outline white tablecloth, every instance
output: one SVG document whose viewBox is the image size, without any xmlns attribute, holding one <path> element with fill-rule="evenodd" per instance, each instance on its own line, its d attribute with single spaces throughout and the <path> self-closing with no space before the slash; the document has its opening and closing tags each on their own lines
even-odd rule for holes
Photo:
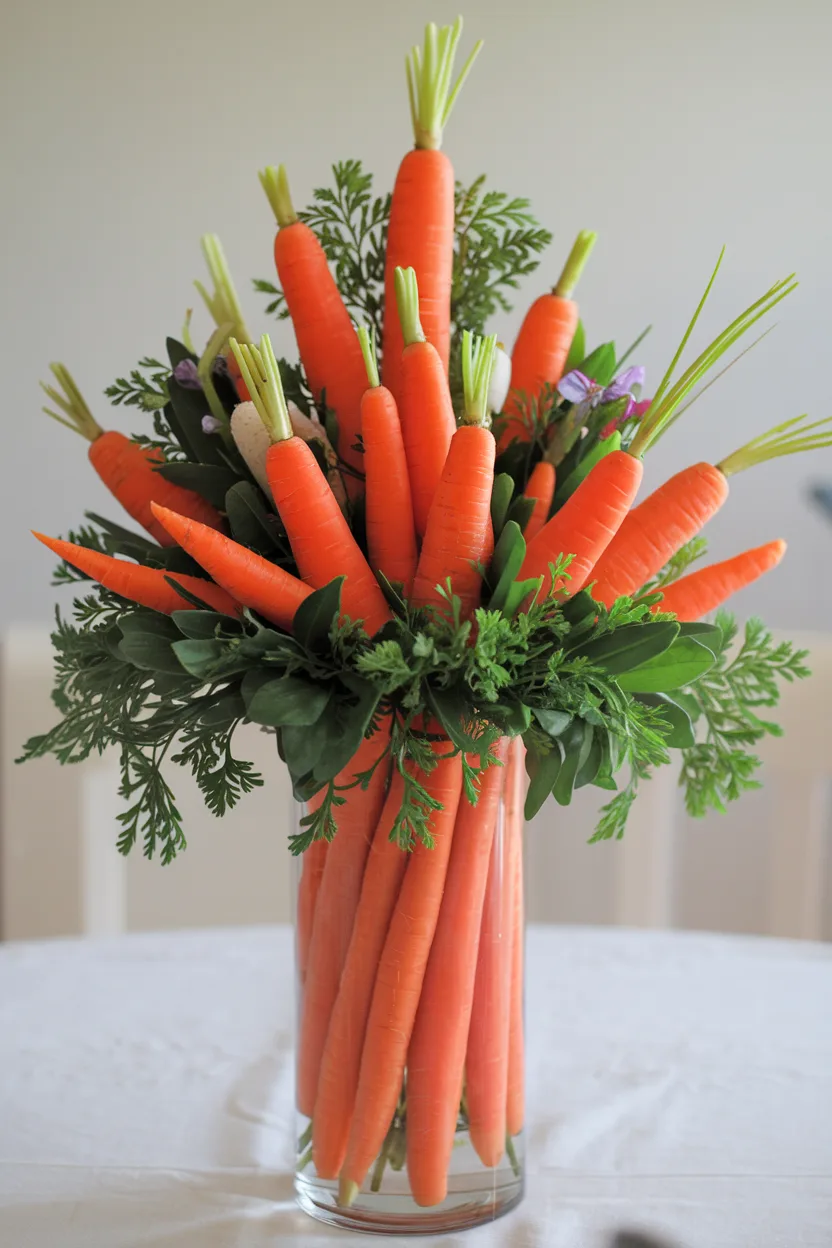
<svg viewBox="0 0 832 1248">
<path fill-rule="evenodd" d="M 440 1241 L 470 1248 L 607 1248 L 616 1230 L 633 1226 L 664 1235 L 683 1248 L 828 1248 L 832 1243 L 832 952 L 829 947 L 743 938 L 583 929 L 537 929 L 529 939 L 529 1185 L 524 1205 L 493 1225 Z M 294 1209 L 292 1189 L 292 973 L 288 930 L 256 929 L 134 936 L 116 940 L 0 946 L 0 1245 L 4 1248 L 250 1248 L 374 1244 L 379 1240 L 322 1227 Z"/>
</svg>

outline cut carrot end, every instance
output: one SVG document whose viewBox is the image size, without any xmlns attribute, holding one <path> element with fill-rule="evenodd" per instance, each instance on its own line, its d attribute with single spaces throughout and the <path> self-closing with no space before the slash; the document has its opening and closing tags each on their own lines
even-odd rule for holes
<svg viewBox="0 0 832 1248">
<path fill-rule="evenodd" d="M 339 1183 L 338 1200 L 338 1204 L 344 1208 L 348 1208 L 352 1206 L 359 1193 L 360 1188 L 356 1182 L 342 1178 Z"/>
<path fill-rule="evenodd" d="M 260 182 L 272 208 L 278 225 L 281 229 L 296 223 L 299 219 L 293 207 L 285 166 L 281 164 L 277 166 L 269 166 L 264 170 L 259 172 Z"/>
<path fill-rule="evenodd" d="M 597 233 L 587 230 L 582 230 L 577 237 L 553 292 L 556 296 L 566 299 L 571 299 L 572 295 L 597 240 Z"/>
<path fill-rule="evenodd" d="M 49 368 L 58 384 L 59 390 L 43 382 L 39 383 L 43 391 L 59 410 L 59 413 L 45 407 L 41 410 L 59 423 L 78 433 L 92 443 L 105 431 L 98 425 L 68 369 L 62 363 L 52 363 Z"/>
<path fill-rule="evenodd" d="M 398 312 L 405 346 L 426 341 L 426 337 L 422 328 L 419 315 L 419 293 L 415 269 L 397 267 L 395 271 L 395 289 Z"/>
<path fill-rule="evenodd" d="M 408 91 L 416 149 L 435 150 L 441 148 L 444 129 L 460 91 L 482 46 L 482 40 L 478 41 L 452 85 L 453 64 L 463 25 L 462 18 L 458 17 L 452 25 L 438 27 L 432 22 L 426 26 L 423 47 L 414 46 L 406 60 Z"/>
<path fill-rule="evenodd" d="M 380 382 L 375 343 L 375 333 L 368 326 L 363 325 L 357 328 L 357 333 L 363 356 L 368 379 L 369 387 L 374 389 L 380 387 Z"/>
<path fill-rule="evenodd" d="M 231 325 L 231 336 L 248 343 L 250 339 L 237 294 L 219 237 L 215 234 L 205 234 L 201 240 L 201 247 L 214 288 L 213 294 L 208 293 L 200 281 L 194 283 L 217 327 L 227 323 Z"/>
</svg>

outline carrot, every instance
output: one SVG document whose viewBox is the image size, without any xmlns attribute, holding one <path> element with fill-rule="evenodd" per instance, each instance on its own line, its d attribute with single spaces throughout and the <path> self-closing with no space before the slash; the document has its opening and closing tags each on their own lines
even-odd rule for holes
<svg viewBox="0 0 832 1248">
<path fill-rule="evenodd" d="M 456 423 L 445 370 L 436 349 L 426 340 L 419 318 L 419 296 L 416 275 L 413 269 L 398 269 L 396 276 L 396 297 L 405 343 L 401 359 L 402 371 L 397 399 L 408 468 L 416 532 L 421 538 L 425 533 L 428 516 L 456 427 Z"/>
<path fill-rule="evenodd" d="M 640 485 L 643 470 L 642 461 L 623 451 L 614 451 L 602 458 L 560 510 L 545 525 L 529 544 L 520 575 L 524 578 L 543 577 L 543 592 L 548 593 L 552 586 L 549 564 L 556 563 L 560 555 L 573 555 L 568 571 L 568 578 L 554 587 L 572 595 L 580 590 L 625 517 Z"/>
<path fill-rule="evenodd" d="M 257 612 L 280 628 L 290 631 L 296 610 L 311 593 L 309 587 L 286 571 L 245 547 L 209 528 L 154 503 L 152 507 L 154 516 L 180 547 L 188 553 L 211 576 L 212 580 L 245 606 Z"/>
<path fill-rule="evenodd" d="M 401 1089 L 407 1053 L 428 958 L 440 908 L 462 782 L 461 758 L 447 755 L 448 743 L 439 741 L 432 747 L 439 760 L 431 773 L 418 777 L 432 798 L 442 804 L 430 817 L 430 831 L 435 843 L 430 849 L 421 840 L 412 850 L 380 958 L 366 1030 L 351 1128 L 339 1185 L 339 1204 L 351 1206 L 383 1141 L 391 1121 Z"/>
<path fill-rule="evenodd" d="M 818 431 L 828 425 L 829 418 L 807 424 L 805 415 L 779 425 L 754 439 L 715 466 L 705 463 L 695 464 L 672 477 L 629 513 L 593 570 L 593 597 L 609 606 L 620 596 L 634 594 L 659 572 L 673 555 L 702 529 L 729 496 L 728 477 L 768 460 L 829 445 L 832 439 L 828 433 Z"/>
<path fill-rule="evenodd" d="M 301 985 L 305 982 L 307 972 L 311 939 L 315 910 L 329 844 L 326 840 L 320 839 L 315 841 L 303 852 L 300 878 L 298 889 L 296 924 L 296 955 Z M 322 800 L 323 790 L 307 803 L 310 812 L 316 809 Z"/>
<path fill-rule="evenodd" d="M 342 611 L 355 620 L 361 619 L 368 633 L 375 634 L 392 616 L 380 588 L 309 446 L 293 432 L 274 354 L 268 335 L 263 335 L 260 348 L 240 346 L 234 339 L 231 344 L 254 403 L 272 438 L 266 461 L 266 470 L 272 494 L 288 536 L 301 577 L 314 589 L 321 588 L 340 575 L 345 577 L 342 595 Z"/>
<path fill-rule="evenodd" d="M 482 577 L 481 567 L 490 557 L 489 545 L 491 532 L 490 508 L 496 447 L 494 438 L 487 426 L 487 395 L 496 338 L 476 339 L 465 330 L 462 357 L 465 398 L 464 423 L 453 435 L 445 464 L 429 514 L 411 597 L 412 606 L 449 605 L 441 592 L 449 581 L 453 592 L 460 599 L 463 618 L 469 615 L 479 603 Z"/>
<path fill-rule="evenodd" d="M 224 328 L 227 337 L 232 336 L 241 342 L 247 343 L 251 341 L 223 249 L 218 236 L 214 234 L 205 234 L 201 240 L 202 251 L 214 286 L 213 292 L 209 293 L 200 281 L 193 282 L 218 328 Z M 227 348 L 226 357 L 230 375 L 240 401 L 246 401 L 250 397 L 233 353 Z"/>
<path fill-rule="evenodd" d="M 303 367 L 316 403 L 333 409 L 337 418 L 339 433 L 337 449 L 340 458 L 352 471 L 347 478 L 348 491 L 353 498 L 362 492 L 363 458 L 356 445 L 360 429 L 360 403 L 366 384 L 366 374 L 361 351 L 349 313 L 344 304 L 321 244 L 312 229 L 298 218 L 292 203 L 285 167 L 267 167 L 259 176 L 278 223 L 274 247 L 275 264 L 292 322 Z"/>
<path fill-rule="evenodd" d="M 417 1204 L 428 1207 L 440 1203 L 447 1195 L 448 1171 L 458 1117 L 472 1005 L 486 883 L 505 772 L 503 767 L 509 751 L 508 739 L 503 739 L 491 750 L 497 761 L 478 779 L 479 801 L 474 806 L 463 796 L 459 804 L 441 907 L 423 984 L 407 1058 L 407 1165 L 410 1187 Z"/>
<path fill-rule="evenodd" d="M 392 196 L 385 265 L 385 314 L 383 330 L 383 381 L 401 404 L 405 385 L 402 355 L 404 342 L 402 325 L 396 316 L 396 268 L 414 268 L 418 278 L 421 301 L 419 310 L 427 341 L 435 348 L 443 371 L 447 376 L 450 344 L 450 307 L 454 238 L 454 172 L 450 161 L 441 149 L 443 131 L 459 92 L 482 43 L 477 44 L 451 87 L 453 60 L 462 30 L 461 17 L 451 26 L 437 28 L 432 22 L 426 26 L 424 50 L 414 47 L 407 61 L 408 86 L 415 145 L 400 164 Z"/>
<path fill-rule="evenodd" d="M 529 441 L 531 433 L 524 420 L 524 404 L 539 397 L 544 386 L 555 386 L 561 378 L 579 320 L 578 306 L 572 299 L 573 292 L 596 241 L 597 234 L 584 230 L 579 233 L 559 280 L 551 292 L 537 298 L 526 314 L 512 352 L 511 390 L 504 410 L 507 416 L 499 441 L 499 450 L 505 449 L 513 439 Z"/>
<path fill-rule="evenodd" d="M 786 550 L 786 542 L 775 540 L 689 574 L 663 589 L 663 599 L 654 610 L 674 612 L 681 621 L 694 621 L 717 608 L 729 597 L 778 565 Z"/>
<path fill-rule="evenodd" d="M 540 460 L 533 469 L 524 491 L 526 497 L 535 500 L 535 506 L 524 532 L 524 536 L 528 544 L 540 531 L 549 517 L 556 482 L 556 471 L 553 465 L 545 460 Z"/>
<path fill-rule="evenodd" d="M 351 939 L 327 1033 L 314 1106 L 312 1143 L 315 1168 L 319 1178 L 335 1178 L 343 1164 L 352 1117 L 367 1019 L 369 1013 L 379 960 L 409 856 L 396 842 L 390 840 L 390 833 L 402 802 L 405 781 L 396 769 L 374 836 L 365 871 Z"/>
<path fill-rule="evenodd" d="M 169 574 L 164 569 L 147 567 L 116 558 L 107 554 L 33 531 L 33 535 L 57 555 L 114 593 L 137 604 L 168 615 L 176 611 L 192 609 L 193 604 L 177 592 L 169 582 L 173 581 L 217 612 L 229 615 L 239 614 L 239 606 L 224 590 L 211 581 L 184 574 Z"/>
<path fill-rule="evenodd" d="M 41 382 L 42 389 L 64 415 L 44 406 L 44 412 L 60 423 L 84 436 L 90 442 L 89 459 L 102 481 L 131 517 L 145 529 L 162 546 L 172 546 L 172 540 L 152 515 L 151 502 L 156 501 L 213 528 L 221 529 L 223 522 L 219 512 L 198 494 L 166 480 L 156 469 L 165 462 L 159 450 L 139 446 L 119 431 L 104 431 L 97 423 L 68 370 L 61 364 L 51 364 L 50 368 L 61 390 Z"/>
<path fill-rule="evenodd" d="M 383 761 L 375 769 L 366 789 L 359 786 L 346 789 L 343 805 L 337 808 L 337 831 L 327 851 L 315 908 L 303 996 L 300 1011 L 297 1076 L 297 1103 L 299 1111 L 309 1117 L 313 1114 L 321 1062 L 329 1024 L 350 942 L 363 879 L 364 868 L 372 837 L 382 809 L 389 772 Z M 390 722 L 387 718 L 382 730 L 365 739 L 351 761 L 336 778 L 336 786 L 351 784 L 358 773 L 369 769 L 389 742 Z"/>
<path fill-rule="evenodd" d="M 365 522 L 370 564 L 375 572 L 381 572 L 390 582 L 402 585 L 405 598 L 410 596 L 417 559 L 416 538 L 408 468 L 396 402 L 391 392 L 380 384 L 373 343 L 365 326 L 358 331 L 369 382 L 361 402 L 361 424 L 365 464 Z"/>
<path fill-rule="evenodd" d="M 524 934 L 525 930 L 524 907 L 523 839 L 524 765 L 525 750 L 520 737 L 513 739 L 509 755 L 506 782 L 505 812 L 507 833 L 513 870 L 510 885 L 512 892 L 511 920 L 512 925 L 507 1096 L 506 1119 L 507 1135 L 512 1136 L 519 1134 L 524 1124 L 525 1077 L 524 1010 Z"/>
</svg>

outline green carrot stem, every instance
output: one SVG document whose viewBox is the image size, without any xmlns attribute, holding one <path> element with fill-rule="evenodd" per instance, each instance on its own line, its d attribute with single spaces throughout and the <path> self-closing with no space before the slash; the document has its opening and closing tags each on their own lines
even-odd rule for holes
<svg viewBox="0 0 832 1248">
<path fill-rule="evenodd" d="M 554 288 L 553 293 L 559 297 L 570 300 L 597 239 L 597 233 L 583 229 L 577 237 L 558 281 Z"/>
<path fill-rule="evenodd" d="M 279 228 L 283 228 L 297 222 L 299 218 L 293 207 L 285 166 L 281 164 L 277 167 L 269 166 L 259 173 L 259 178 L 273 211 Z"/>
<path fill-rule="evenodd" d="M 66 367 L 60 363 L 51 363 L 50 369 L 58 384 L 60 390 L 43 382 L 39 384 L 47 396 L 64 415 L 45 406 L 42 410 L 50 417 L 66 427 L 78 433 L 92 443 L 104 432 L 93 416 L 74 380 Z"/>
<path fill-rule="evenodd" d="M 422 328 L 419 315 L 419 294 L 415 269 L 397 267 L 395 271 L 395 289 L 398 312 L 405 346 L 426 341 L 426 337 Z"/>
<path fill-rule="evenodd" d="M 215 388 L 212 376 L 212 371 L 215 360 L 222 351 L 229 339 L 231 324 L 227 321 L 216 328 L 197 364 L 197 372 L 211 413 L 219 423 L 221 435 L 227 443 L 231 444 L 230 424 L 228 416 Z"/>
<path fill-rule="evenodd" d="M 477 42 L 452 86 L 453 63 L 463 26 L 462 18 L 458 17 L 452 25 L 438 28 L 433 22 L 426 25 L 424 47 L 414 46 L 406 59 L 406 68 L 411 115 L 416 148 L 434 150 L 442 146 L 443 131 L 462 86 L 482 45 L 482 40 Z"/>
<path fill-rule="evenodd" d="M 214 287 L 213 293 L 209 294 L 201 282 L 196 280 L 195 284 L 217 326 L 227 322 L 231 324 L 230 332 L 238 341 L 249 342 L 250 338 L 224 252 L 218 236 L 214 234 L 205 234 L 201 240 L 201 246 Z"/>
<path fill-rule="evenodd" d="M 313 1149 L 311 1143 L 296 1164 L 296 1171 L 301 1174 L 313 1159 Z"/>
<path fill-rule="evenodd" d="M 365 325 L 356 328 L 367 373 L 369 388 L 379 388 L 380 382 L 375 345 L 375 332 Z"/>
<path fill-rule="evenodd" d="M 497 338 L 496 334 L 485 337 L 475 335 L 465 329 L 462 340 L 462 364 L 464 403 L 464 409 L 461 423 L 471 425 L 487 425 L 490 417 L 488 406 L 488 393 L 494 365 Z"/>
<path fill-rule="evenodd" d="M 294 435 L 276 360 L 269 335 L 263 334 L 259 349 L 252 345 L 240 344 L 234 339 L 230 339 L 230 346 L 240 367 L 241 373 L 251 398 L 273 442 L 288 440 Z"/>
<path fill-rule="evenodd" d="M 301 1154 L 307 1149 L 312 1140 L 313 1124 L 311 1119 L 299 1138 L 296 1151 Z"/>
<path fill-rule="evenodd" d="M 722 460 L 717 466 L 725 476 L 730 476 L 766 461 L 792 454 L 819 449 L 832 445 L 832 417 L 827 417 L 807 424 L 808 416 L 804 414 L 782 423 L 754 439 Z M 812 433 L 823 428 L 825 433 Z"/>
<path fill-rule="evenodd" d="M 187 308 L 181 332 L 182 342 L 188 351 L 195 355 L 196 354 L 191 334 L 190 327 L 193 312 L 193 308 Z"/>
<path fill-rule="evenodd" d="M 513 1173 L 516 1178 L 520 1178 L 521 1172 L 512 1136 L 506 1134 L 505 1150 Z"/>
</svg>

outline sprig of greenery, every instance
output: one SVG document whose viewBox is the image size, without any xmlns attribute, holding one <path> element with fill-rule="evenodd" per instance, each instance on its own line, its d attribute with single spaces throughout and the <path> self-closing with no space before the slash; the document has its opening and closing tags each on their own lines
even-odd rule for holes
<svg viewBox="0 0 832 1248">
<path fill-rule="evenodd" d="M 135 368 L 131 369 L 128 377 L 119 377 L 105 389 L 105 394 L 111 401 L 114 406 L 133 406 L 147 412 L 157 412 L 169 402 L 167 383 L 171 370 L 167 365 L 152 357 L 143 357 Z"/>
<path fill-rule="evenodd" d="M 664 588 L 686 574 L 690 567 L 707 553 L 708 544 L 707 539 L 701 536 L 696 536 L 682 546 L 668 561 L 655 577 L 651 578 L 640 592 L 640 596 L 653 593 Z"/>
</svg>

